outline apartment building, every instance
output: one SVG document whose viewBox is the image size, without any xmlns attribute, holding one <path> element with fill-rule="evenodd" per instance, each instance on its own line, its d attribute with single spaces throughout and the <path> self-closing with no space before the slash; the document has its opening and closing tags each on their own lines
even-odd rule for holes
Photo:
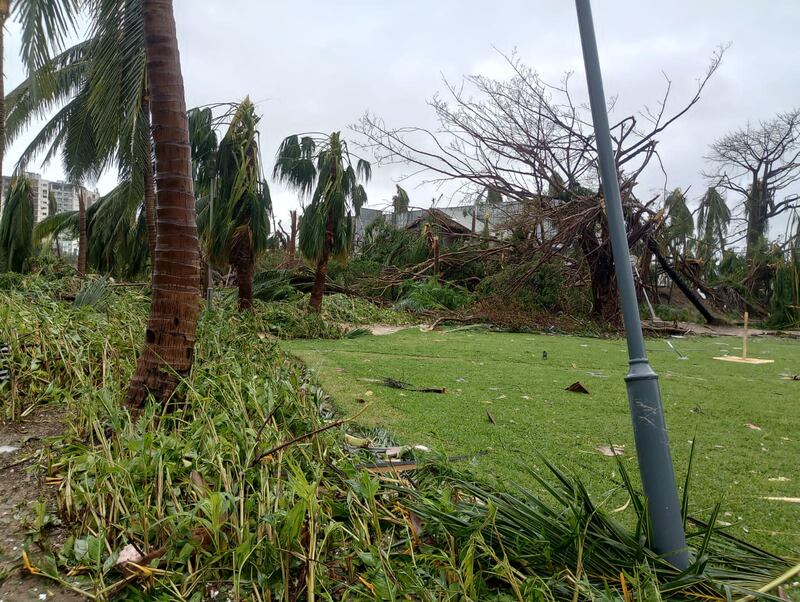
<svg viewBox="0 0 800 602">
<path fill-rule="evenodd" d="M 49 216 L 49 198 L 52 191 L 56 206 L 56 213 L 79 210 L 79 191 L 83 190 L 85 203 L 87 208 L 99 197 L 99 193 L 78 185 L 62 181 L 52 181 L 45 179 L 39 174 L 26 172 L 25 176 L 29 179 L 34 195 L 33 201 L 34 213 L 34 221 L 38 222 Z M 70 238 L 60 238 L 61 248 L 67 253 L 77 253 L 77 241 Z M 4 175 L 2 185 L 2 196 L 0 196 L 0 213 L 5 202 L 6 191 L 11 182 L 12 178 Z"/>
<path fill-rule="evenodd" d="M 83 189 L 86 207 L 90 206 L 98 197 L 99 193 L 78 185 L 62 181 L 51 181 L 43 178 L 40 174 L 26 172 L 26 176 L 30 181 L 34 194 L 34 221 L 38 222 L 48 216 L 49 202 L 49 195 L 52 190 L 56 203 L 56 212 L 59 213 L 67 211 L 78 210 L 78 200 L 79 190 Z M 7 188 L 13 178 L 4 175 L 2 185 L 2 196 L 0 200 L 0 208 L 4 204 Z"/>
</svg>

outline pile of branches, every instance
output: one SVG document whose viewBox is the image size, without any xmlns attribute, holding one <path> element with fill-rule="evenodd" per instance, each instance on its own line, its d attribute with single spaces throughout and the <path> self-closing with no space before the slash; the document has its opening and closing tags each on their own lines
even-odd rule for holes
<svg viewBox="0 0 800 602">
<path fill-rule="evenodd" d="M 523 206 L 522 229 L 511 229 L 511 238 L 526 242 L 542 263 L 560 258 L 563 265 L 574 273 L 573 280 L 586 278 L 592 297 L 591 317 L 599 322 L 618 323 L 620 316 L 609 234 L 604 208 L 604 196 L 599 182 L 595 137 L 586 107 L 574 101 L 568 75 L 556 85 L 546 82 L 532 69 L 512 56 L 507 59 L 513 75 L 504 81 L 480 76 L 467 76 L 461 84 L 448 84 L 447 96 L 438 96 L 430 102 L 439 121 L 436 131 L 413 127 L 391 128 L 376 116 L 364 115 L 358 128 L 380 163 L 407 163 L 432 175 L 432 182 L 458 184 L 463 189 L 489 189 Z M 657 142 L 660 134 L 692 108 L 720 64 L 724 48 L 715 52 L 693 95 L 675 110 L 669 112 L 671 83 L 668 79 L 665 91 L 655 110 L 647 107 L 616 122 L 611 129 L 615 162 L 631 245 L 653 238 L 662 218 L 652 207 L 652 202 L 637 198 L 636 186 L 641 173 L 658 157 Z M 523 243 L 513 249 L 517 252 L 527 246 Z"/>
</svg>

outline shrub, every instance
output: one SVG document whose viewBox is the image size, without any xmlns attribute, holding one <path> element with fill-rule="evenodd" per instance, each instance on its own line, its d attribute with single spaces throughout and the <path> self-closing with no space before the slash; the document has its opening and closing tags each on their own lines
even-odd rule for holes
<svg viewBox="0 0 800 602">
<path fill-rule="evenodd" d="M 442 285 L 436 279 L 432 278 L 425 281 L 407 281 L 400 288 L 399 298 L 395 305 L 396 309 L 415 311 L 434 310 L 456 310 L 466 305 L 470 300 L 470 296 L 466 290 L 449 285 Z"/>
</svg>

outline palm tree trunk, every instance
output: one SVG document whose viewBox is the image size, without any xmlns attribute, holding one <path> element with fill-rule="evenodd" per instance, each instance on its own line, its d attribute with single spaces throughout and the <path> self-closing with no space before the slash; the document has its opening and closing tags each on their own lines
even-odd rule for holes
<svg viewBox="0 0 800 602">
<path fill-rule="evenodd" d="M 0 192 L 3 191 L 2 169 L 3 165 L 5 146 L 5 114 L 4 69 L 4 31 L 5 25 L 10 9 L 10 0 L 0 0 Z"/>
<path fill-rule="evenodd" d="M 150 393 L 157 402 L 164 402 L 173 394 L 179 379 L 189 373 L 193 361 L 196 327 L 200 304 L 199 248 L 197 234 L 187 115 L 172 0 L 143 0 L 145 42 L 150 90 L 151 119 L 156 163 L 156 207 L 157 229 L 152 281 L 152 299 L 143 348 L 125 398 L 125 404 L 136 419 Z"/>
<path fill-rule="evenodd" d="M 290 260 L 293 261 L 295 258 L 296 250 L 297 228 L 297 210 L 290 210 L 290 230 L 289 247 L 288 251 Z"/>
<path fill-rule="evenodd" d="M 326 223 L 326 230 L 325 241 L 322 254 L 317 264 L 314 282 L 312 287 L 309 305 L 309 311 L 316 313 L 321 313 L 322 304 L 330 256 L 330 251 L 333 247 L 334 229 L 334 221 L 333 212 L 329 211 L 328 217 Z"/>
<path fill-rule="evenodd" d="M 144 203 L 145 219 L 148 236 L 148 246 L 151 264 L 151 274 L 154 265 L 157 234 L 152 159 L 152 139 L 148 134 L 148 155 L 144 164 L 143 176 L 144 180 Z M 148 95 L 150 91 L 145 91 L 144 97 L 142 101 L 142 109 L 149 128 L 150 124 L 150 105 Z"/>
<path fill-rule="evenodd" d="M 84 195 L 82 186 L 78 185 L 79 187 L 78 193 L 79 215 L 79 242 L 78 255 L 77 270 L 80 276 L 85 275 L 86 271 L 87 241 L 86 209 Z"/>
<path fill-rule="evenodd" d="M 230 261 L 236 271 L 238 290 L 238 302 L 240 310 L 247 310 L 252 309 L 253 303 L 253 279 L 255 258 L 253 250 L 252 234 L 248 228 L 242 228 L 234 237 L 233 243 L 231 248 Z"/>
</svg>

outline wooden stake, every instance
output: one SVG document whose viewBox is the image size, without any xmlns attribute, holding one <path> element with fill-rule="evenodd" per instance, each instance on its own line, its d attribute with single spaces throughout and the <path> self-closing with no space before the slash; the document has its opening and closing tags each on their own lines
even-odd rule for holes
<svg viewBox="0 0 800 602">
<path fill-rule="evenodd" d="M 744 329 L 742 349 L 742 358 L 746 359 L 747 357 L 748 330 L 749 313 L 746 310 L 744 313 Z"/>
</svg>

